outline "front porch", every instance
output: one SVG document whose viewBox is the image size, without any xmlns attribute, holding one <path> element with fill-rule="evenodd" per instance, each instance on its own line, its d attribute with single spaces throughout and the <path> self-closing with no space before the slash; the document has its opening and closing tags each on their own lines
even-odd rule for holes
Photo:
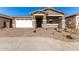
<svg viewBox="0 0 79 59">
<path fill-rule="evenodd" d="M 62 28 L 62 16 L 46 16 L 46 25 L 47 27 L 58 28 Z"/>
<path fill-rule="evenodd" d="M 40 15 L 35 15 L 33 21 L 33 27 L 36 28 L 61 28 L 59 29 L 65 28 L 65 21 L 63 16 L 52 16 Z M 64 23 L 63 21 L 64 19 Z"/>
</svg>

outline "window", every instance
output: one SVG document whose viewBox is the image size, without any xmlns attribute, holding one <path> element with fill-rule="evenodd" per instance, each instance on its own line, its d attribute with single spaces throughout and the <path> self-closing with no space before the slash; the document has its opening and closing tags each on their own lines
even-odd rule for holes
<svg viewBox="0 0 79 59">
<path fill-rule="evenodd" d="M 48 24 L 52 24 L 53 23 L 53 19 L 48 19 L 47 22 Z"/>
</svg>

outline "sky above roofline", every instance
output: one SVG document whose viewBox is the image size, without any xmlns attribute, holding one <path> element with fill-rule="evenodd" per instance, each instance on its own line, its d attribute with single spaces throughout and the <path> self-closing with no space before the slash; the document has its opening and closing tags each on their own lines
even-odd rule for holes
<svg viewBox="0 0 79 59">
<path fill-rule="evenodd" d="M 11 16 L 28 16 L 31 12 L 39 10 L 46 8 L 48 7 L 0 7 L 0 13 L 5 14 Z M 79 7 L 52 7 L 54 8 L 65 13 L 66 15 L 70 15 L 74 14 L 79 13 Z"/>
</svg>

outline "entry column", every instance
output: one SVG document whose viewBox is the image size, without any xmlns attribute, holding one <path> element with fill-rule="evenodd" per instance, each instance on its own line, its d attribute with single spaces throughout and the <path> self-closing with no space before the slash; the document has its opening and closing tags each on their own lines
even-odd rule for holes
<svg viewBox="0 0 79 59">
<path fill-rule="evenodd" d="M 65 29 L 65 18 L 66 17 L 62 16 L 62 21 L 61 19 L 62 23 L 62 29 Z"/>
<path fill-rule="evenodd" d="M 33 29 L 34 28 L 36 28 L 36 22 L 35 15 L 33 15 L 32 20 Z"/>
<path fill-rule="evenodd" d="M 43 20 L 42 27 L 45 28 L 46 28 L 46 15 L 43 16 Z"/>
</svg>

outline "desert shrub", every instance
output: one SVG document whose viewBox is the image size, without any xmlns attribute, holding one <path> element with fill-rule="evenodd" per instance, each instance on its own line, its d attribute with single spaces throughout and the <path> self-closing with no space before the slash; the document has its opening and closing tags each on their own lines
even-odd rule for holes
<svg viewBox="0 0 79 59">
<path fill-rule="evenodd" d="M 66 35 L 66 38 L 71 39 L 72 39 L 74 38 L 70 35 Z"/>
<path fill-rule="evenodd" d="M 33 30 L 33 33 L 36 33 L 36 30 Z"/>
<path fill-rule="evenodd" d="M 61 32 L 63 31 L 57 30 L 57 32 Z"/>
<path fill-rule="evenodd" d="M 58 32 L 62 32 L 62 30 L 58 28 L 57 31 Z"/>
<path fill-rule="evenodd" d="M 44 29 L 47 31 L 48 29 L 49 28 Z"/>
<path fill-rule="evenodd" d="M 57 28 L 54 28 L 54 30 L 57 30 Z"/>
</svg>

